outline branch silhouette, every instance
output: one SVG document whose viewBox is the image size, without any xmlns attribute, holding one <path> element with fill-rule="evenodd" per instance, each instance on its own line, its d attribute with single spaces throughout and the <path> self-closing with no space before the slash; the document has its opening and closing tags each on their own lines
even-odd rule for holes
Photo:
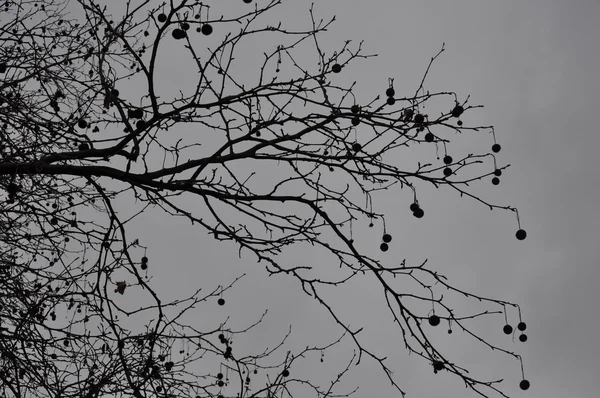
<svg viewBox="0 0 600 398">
<path fill-rule="evenodd" d="M 281 1 L 239 1 L 239 8 L 218 14 L 221 7 L 188 0 L 164 3 L 142 0 L 104 7 L 92 0 L 5 1 L 0 29 L 0 246 L 0 389 L 5 397 L 100 397 L 104 396 L 281 397 L 307 386 L 319 397 L 347 397 L 357 390 L 342 393 L 336 389 L 347 371 L 365 358 L 379 365 L 397 391 L 405 395 L 383 357 L 358 336 L 363 327 L 354 330 L 322 293 L 356 278 L 370 278 L 378 282 L 407 350 L 431 364 L 435 373 L 445 370 L 462 379 L 467 387 L 483 397 L 493 393 L 506 397 L 497 380 L 481 380 L 433 345 L 429 330 L 445 322 L 495 352 L 514 357 L 521 365 L 521 389 L 529 388 L 520 356 L 471 331 L 469 320 L 503 314 L 516 310 L 521 333 L 526 329 L 518 304 L 462 290 L 424 262 L 388 266 L 356 245 L 352 232 L 352 222 L 384 223 L 383 251 L 388 251 L 394 239 L 385 229 L 385 215 L 374 209 L 372 197 L 380 191 L 410 189 L 414 200 L 406 205 L 407 216 L 426 217 L 416 189 L 424 182 L 492 208 L 516 213 L 518 225 L 517 239 L 526 239 L 515 208 L 488 202 L 471 191 L 471 184 L 489 179 L 496 186 L 504 169 L 495 160 L 501 149 L 492 126 L 466 126 L 461 118 L 480 107 L 452 92 L 431 92 L 424 87 L 432 65 L 445 49 L 433 56 L 413 96 L 399 96 L 390 77 L 385 93 L 365 102 L 355 92 L 356 83 L 341 84 L 351 64 L 375 57 L 348 40 L 332 52 L 320 40 L 336 20 L 317 19 L 312 5 L 309 11 L 311 23 L 307 30 L 291 30 L 283 21 L 274 25 L 264 23 Z M 184 315 L 223 298 L 236 282 L 167 302 L 153 289 L 151 252 L 138 239 L 130 239 L 127 224 L 153 206 L 186 219 L 219 242 L 229 240 L 264 264 L 269 275 L 284 274 L 296 279 L 305 293 L 322 304 L 341 331 L 335 342 L 287 353 L 284 362 L 272 366 L 268 358 L 284 348 L 291 330 L 276 347 L 250 356 L 241 356 L 231 347 L 235 337 L 258 327 L 266 313 L 244 330 L 233 330 L 226 322 L 204 331 L 182 321 Z M 346 338 L 355 346 L 354 356 L 326 389 L 294 375 L 292 363 L 320 356 Z M 286 248 L 305 243 L 325 250 L 341 269 L 331 280 L 316 276 L 315 265 L 286 263 L 278 259 Z M 491 151 L 452 158 L 448 151 L 453 136 L 483 131 L 492 135 Z M 398 153 L 420 145 L 444 149 L 443 164 L 425 162 L 409 168 L 400 165 Z M 487 309 L 478 313 L 461 313 L 447 304 L 441 291 L 484 303 Z M 217 375 L 197 373 L 196 362 L 213 361 L 220 371 Z M 143 294 L 144 305 L 132 311 L 122 297 Z M 123 199 L 134 203 L 135 215 L 124 219 L 119 210 Z M 146 322 L 144 332 L 135 332 L 126 324 L 137 318 Z M 397 280 L 413 283 L 422 293 L 410 293 L 398 286 Z M 438 116 L 424 110 L 444 103 Z M 195 198 L 192 209 L 180 198 Z"/>
</svg>

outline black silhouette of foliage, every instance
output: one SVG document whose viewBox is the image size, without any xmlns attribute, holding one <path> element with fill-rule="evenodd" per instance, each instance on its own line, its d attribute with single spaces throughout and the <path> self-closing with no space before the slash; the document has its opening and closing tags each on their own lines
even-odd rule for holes
<svg viewBox="0 0 600 398">
<path fill-rule="evenodd" d="M 453 191 L 486 206 L 516 212 L 513 207 L 493 205 L 469 191 L 471 183 L 486 183 L 505 169 L 496 163 L 497 145 L 493 127 L 461 125 L 476 107 L 451 92 L 432 93 L 424 88 L 429 66 L 414 94 L 405 97 L 394 91 L 392 78 L 371 101 L 339 83 L 351 63 L 372 57 L 347 40 L 335 52 L 322 46 L 320 39 L 336 19 L 321 21 L 309 9 L 312 22 L 305 31 L 287 29 L 285 23 L 267 24 L 269 14 L 281 1 L 240 1 L 235 15 L 218 15 L 218 7 L 187 0 L 159 4 L 153 1 L 99 2 L 88 0 L 3 1 L 0 22 L 0 387 L 2 397 L 86 397 L 118 396 L 151 397 L 278 397 L 293 393 L 296 384 L 312 387 L 316 397 L 342 396 L 335 388 L 352 363 L 358 364 L 364 356 L 381 367 L 395 388 L 405 395 L 383 359 L 376 354 L 322 296 L 322 292 L 357 277 L 373 278 L 380 283 L 406 349 L 432 364 L 436 372 L 449 371 L 482 396 L 495 392 L 505 397 L 496 380 L 480 380 L 435 347 L 429 339 L 430 325 L 446 323 L 493 350 L 518 359 L 523 378 L 512 383 L 528 389 L 520 356 L 489 342 L 469 329 L 471 319 L 517 309 L 519 330 L 526 330 L 517 304 L 461 290 L 425 263 L 388 265 L 358 249 L 348 228 L 352 221 L 377 225 L 385 219 L 372 205 L 371 197 L 378 191 L 405 188 L 413 193 L 405 208 L 407 216 L 428 217 L 418 201 L 417 188 L 422 182 Z M 242 331 L 233 330 L 225 324 L 203 332 L 179 322 L 180 316 L 201 305 L 226 304 L 221 296 L 236 283 L 172 302 L 161 301 L 147 276 L 153 270 L 152 251 L 128 236 L 128 220 L 118 215 L 124 200 L 137 206 L 135 217 L 141 217 L 148 207 L 159 207 L 169 214 L 184 217 L 219 241 L 231 241 L 266 265 L 267 272 L 297 278 L 305 292 L 325 307 L 343 335 L 328 345 L 288 353 L 284 362 L 275 366 L 266 358 L 285 343 L 287 335 L 275 349 L 252 356 L 237 355 L 232 343 Z M 455 134 L 479 131 L 493 134 L 492 153 L 446 156 L 444 162 L 418 164 L 414 170 L 401 170 L 389 156 L 415 145 L 448 147 Z M 320 354 L 343 339 L 348 338 L 358 352 L 327 389 L 296 378 L 292 363 Z M 340 280 L 317 279 L 306 264 L 282 264 L 277 257 L 286 247 L 304 242 L 325 249 L 340 264 Z M 446 305 L 441 292 L 469 298 L 490 305 L 485 313 L 463 314 Z M 234 385 L 222 377 L 193 373 L 193 363 L 212 357 L 243 382 Z M 286 172 L 268 176 L 269 186 L 258 187 L 246 170 L 255 163 Z M 119 298 L 133 293 L 145 295 L 146 306 L 130 311 Z M 331 187 L 330 173 L 362 193 L 362 199 Z M 140 334 L 129 329 L 120 319 L 153 319 Z M 416 282 L 423 295 L 408 294 L 395 285 L 397 278 Z M 182 67 L 195 70 L 182 87 L 171 87 Z M 437 116 L 424 110 L 432 99 L 446 101 L 446 107 Z M 249 69 L 243 54 L 265 54 L 257 69 Z M 197 197 L 195 210 L 180 206 L 179 196 Z M 394 250 L 390 234 L 385 236 L 380 250 Z M 429 313 L 420 310 L 419 301 L 434 307 Z M 517 239 L 527 236 L 518 223 Z M 462 178 L 465 169 L 477 174 Z M 188 348 L 176 353 L 180 342 Z M 176 62 L 168 53 L 177 50 Z"/>
</svg>

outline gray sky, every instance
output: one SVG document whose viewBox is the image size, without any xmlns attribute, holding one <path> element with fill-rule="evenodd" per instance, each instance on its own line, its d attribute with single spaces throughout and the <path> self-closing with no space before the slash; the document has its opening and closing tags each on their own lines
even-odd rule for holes
<svg viewBox="0 0 600 398">
<path fill-rule="evenodd" d="M 597 365 L 600 347 L 592 337 L 597 334 L 600 294 L 595 288 L 600 276 L 597 253 L 600 217 L 593 207 L 598 198 L 597 151 L 600 141 L 594 117 L 599 109 L 600 81 L 596 75 L 600 53 L 597 41 L 600 36 L 600 2 L 540 0 L 495 2 L 470 0 L 353 1 L 331 0 L 316 2 L 316 15 L 326 18 L 334 14 L 339 18 L 324 38 L 330 52 L 346 39 L 365 40 L 365 53 L 379 53 L 376 59 L 356 61 L 339 76 L 358 83 L 357 95 L 365 101 L 385 91 L 388 77 L 394 77 L 399 94 L 414 92 L 431 57 L 446 43 L 446 52 L 434 63 L 425 87 L 433 91 L 454 90 L 461 100 L 471 94 L 470 103 L 485 105 L 464 115 L 465 124 L 493 125 L 502 150 L 498 155 L 500 165 L 511 164 L 496 187 L 483 180 L 472 189 L 493 204 L 516 206 L 529 237 L 521 243 L 513 237 L 518 225 L 513 213 L 490 209 L 467 198 L 460 198 L 451 191 L 421 187 L 420 200 L 428 214 L 421 220 L 415 220 L 407 209 L 411 199 L 408 190 L 381 193 L 376 198 L 379 209 L 387 211 L 387 226 L 394 239 L 391 251 L 381 257 L 392 266 L 404 258 L 413 264 L 428 259 L 428 264 L 464 290 L 521 304 L 529 340 L 525 345 L 502 334 L 503 319 L 500 315 L 476 323 L 476 329 L 493 342 L 523 355 L 526 374 L 532 385 L 528 392 L 519 391 L 520 372 L 518 362 L 485 349 L 456 333 L 448 337 L 443 327 L 433 338 L 451 357 L 474 371 L 476 376 L 504 378 L 504 390 L 512 396 L 545 397 L 591 397 L 597 395 Z M 235 341 L 237 348 L 273 346 L 292 323 L 295 347 L 324 342 L 339 334 L 318 304 L 303 295 L 295 281 L 282 277 L 267 278 L 263 267 L 251 256 L 237 260 L 237 250 L 225 244 L 217 246 L 203 231 L 155 212 L 136 220 L 140 241 L 149 247 L 154 283 L 170 298 L 201 285 L 209 290 L 247 271 L 248 276 L 226 296 L 228 305 L 201 313 L 202 320 L 231 315 L 233 325 L 245 326 L 269 307 L 270 313 L 260 331 Z M 389 312 L 376 285 L 367 280 L 331 297 L 352 327 L 365 326 L 364 337 L 377 354 L 389 356 L 388 366 L 395 371 L 401 386 L 412 397 L 472 396 L 457 378 L 433 374 L 429 365 L 404 350 L 399 330 L 391 325 Z M 357 397 L 390 395 L 393 391 L 379 368 L 366 359 L 345 385 L 360 386 Z M 309 1 L 293 1 L 271 16 L 296 25 L 309 27 Z M 493 139 L 484 131 L 460 136 L 450 150 L 457 154 L 487 150 Z M 314 357 L 301 372 L 341 364 L 348 359 L 348 345 L 321 364 Z M 377 252 L 381 228 L 376 231 L 357 225 L 355 233 Z M 318 264 L 323 258 L 305 247 L 290 254 L 290 259 Z M 406 154 L 410 161 L 424 156 L 435 160 L 433 149 Z M 171 75 L 173 87 L 186 83 Z"/>
</svg>

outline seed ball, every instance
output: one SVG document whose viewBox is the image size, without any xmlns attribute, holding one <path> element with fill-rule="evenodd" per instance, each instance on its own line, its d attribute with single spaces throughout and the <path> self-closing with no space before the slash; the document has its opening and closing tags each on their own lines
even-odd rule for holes
<svg viewBox="0 0 600 398">
<path fill-rule="evenodd" d="M 144 255 L 141 259 L 142 264 L 143 263 L 147 263 L 148 262 L 148 258 L 145 256 Z"/>
<path fill-rule="evenodd" d="M 522 390 L 527 390 L 530 386 L 530 382 L 527 380 L 522 380 L 519 385 Z"/>
<path fill-rule="evenodd" d="M 142 263 L 140 266 L 140 267 L 142 270 L 146 270 L 148 267 L 147 263 Z"/>
<path fill-rule="evenodd" d="M 190 29 L 190 24 L 186 22 L 183 22 L 181 25 L 181 30 L 182 28 L 185 32 L 186 31 Z"/>
<path fill-rule="evenodd" d="M 422 218 L 424 215 L 424 211 L 421 208 L 417 209 L 417 210 L 413 212 L 413 215 L 417 218 Z"/>
<path fill-rule="evenodd" d="M 388 97 L 386 101 L 387 104 L 390 105 L 390 106 L 395 104 L 396 100 L 392 97 Z"/>
<path fill-rule="evenodd" d="M 453 173 L 451 168 L 447 167 L 445 168 L 444 168 L 443 172 L 446 177 L 448 177 L 452 175 Z"/>
<path fill-rule="evenodd" d="M 450 329 L 448 329 L 448 334 L 452 334 L 452 330 Z"/>
<path fill-rule="evenodd" d="M 225 304 L 225 300 L 223 298 L 219 298 L 218 300 L 218 304 L 221 306 L 223 306 Z"/>
<path fill-rule="evenodd" d="M 386 233 L 386 234 L 383 235 L 382 240 L 386 243 L 390 243 L 392 239 L 391 235 Z"/>
<path fill-rule="evenodd" d="M 527 330 L 526 329 L 526 324 L 523 322 L 519 322 L 517 326 L 518 330 L 523 331 Z"/>
<path fill-rule="evenodd" d="M 288 369 L 284 369 L 282 373 L 283 378 L 284 377 L 288 377 L 290 373 Z"/>
<path fill-rule="evenodd" d="M 395 94 L 395 90 L 391 87 L 387 89 L 385 93 L 387 97 L 393 97 Z"/>
<path fill-rule="evenodd" d="M 503 332 L 508 335 L 510 335 L 513 331 L 513 330 L 512 326 L 511 326 L 507 324 L 503 328 Z"/>
<path fill-rule="evenodd" d="M 380 248 L 381 251 L 386 252 L 389 248 L 388 244 L 384 242 L 385 243 L 381 243 Z"/>
<path fill-rule="evenodd" d="M 447 155 L 445 156 L 444 156 L 443 160 L 444 164 L 448 164 L 447 165 L 452 163 L 453 162 L 453 158 L 451 156 Z"/>
<path fill-rule="evenodd" d="M 223 387 L 225 383 L 223 382 L 225 381 L 219 380 L 218 382 L 218 386 L 221 387 Z"/>
<path fill-rule="evenodd" d="M 131 119 L 137 118 L 141 118 L 140 114 L 139 109 L 128 109 L 127 114 L 128 114 L 128 118 Z M 142 115 L 143 117 L 143 112 Z"/>
<path fill-rule="evenodd" d="M 358 117 L 354 117 L 353 119 L 352 117 L 351 123 L 353 126 L 357 126 L 360 122 L 360 118 Z"/>
<path fill-rule="evenodd" d="M 430 132 L 428 132 L 425 136 L 425 141 L 430 143 L 434 141 L 434 135 Z"/>
<path fill-rule="evenodd" d="M 177 28 L 172 31 L 172 37 L 177 40 L 185 39 L 186 35 L 184 31 L 184 30 Z"/>
<path fill-rule="evenodd" d="M 167 16 L 163 13 L 159 14 L 157 18 L 159 22 L 163 23 L 167 20 Z"/>
<path fill-rule="evenodd" d="M 434 370 L 439 371 L 443 370 L 444 368 L 444 364 L 440 361 L 434 361 L 433 364 Z"/>
<path fill-rule="evenodd" d="M 335 73 L 340 73 L 342 69 L 341 65 L 337 64 L 334 64 L 332 67 L 332 71 Z"/>
<path fill-rule="evenodd" d="M 526 334 L 522 334 L 519 336 L 519 340 L 522 342 L 526 342 L 528 338 Z"/>
<path fill-rule="evenodd" d="M 52 217 L 50 221 L 51 225 L 57 225 L 58 223 L 58 219 L 56 217 Z"/>
<path fill-rule="evenodd" d="M 464 112 L 464 108 L 462 106 L 458 105 L 456 106 L 455 106 L 451 113 L 453 117 L 459 118 L 458 117 Z"/>
<path fill-rule="evenodd" d="M 501 150 L 501 146 L 498 144 L 494 144 L 492 147 L 492 151 L 495 153 L 497 153 Z"/>
<path fill-rule="evenodd" d="M 223 374 L 222 373 L 218 373 L 217 376 L 218 379 L 223 379 Z"/>
<path fill-rule="evenodd" d="M 418 204 L 416 203 L 412 203 L 410 206 L 410 210 L 413 212 L 417 211 L 420 208 Z"/>
<path fill-rule="evenodd" d="M 500 169 L 496 169 L 494 172 L 494 175 L 498 177 L 502 175 L 502 171 Z"/>
<path fill-rule="evenodd" d="M 432 326 L 436 326 L 440 324 L 440 318 L 436 315 L 431 315 L 428 320 L 430 325 Z"/>
<path fill-rule="evenodd" d="M 352 113 L 356 114 L 360 111 L 360 107 L 357 105 L 352 105 L 350 109 Z"/>
<path fill-rule="evenodd" d="M 516 238 L 519 240 L 524 240 L 526 238 L 527 234 L 525 230 L 521 229 L 519 229 L 516 233 Z"/>
<path fill-rule="evenodd" d="M 500 181 L 498 177 L 493 177 L 491 181 L 493 185 L 499 185 Z"/>
<path fill-rule="evenodd" d="M 244 3 L 248 4 L 252 2 L 252 0 L 243 0 Z"/>
<path fill-rule="evenodd" d="M 212 34 L 213 30 L 212 26 L 209 24 L 205 24 L 201 27 L 201 31 L 203 34 L 208 36 L 208 35 Z"/>
<path fill-rule="evenodd" d="M 89 150 L 89 145 L 86 143 L 80 143 L 78 147 L 78 148 L 80 151 L 84 151 Z"/>
<path fill-rule="evenodd" d="M 83 119 L 80 119 L 78 122 L 78 127 L 82 129 L 84 129 L 88 126 L 87 122 Z"/>
<path fill-rule="evenodd" d="M 458 126 L 462 126 L 463 124 L 464 123 L 460 120 L 458 120 L 457 123 Z"/>
<path fill-rule="evenodd" d="M 423 115 L 422 114 L 418 114 L 414 116 L 414 122 L 417 124 L 422 124 L 424 121 L 425 120 Z"/>
<path fill-rule="evenodd" d="M 352 145 L 352 149 L 356 152 L 360 151 L 362 148 L 361 144 L 357 143 L 355 143 Z"/>
</svg>

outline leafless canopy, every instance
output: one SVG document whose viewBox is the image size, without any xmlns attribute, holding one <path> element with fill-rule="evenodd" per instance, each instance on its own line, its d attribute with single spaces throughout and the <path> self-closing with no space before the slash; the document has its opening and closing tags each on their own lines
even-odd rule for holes
<svg viewBox="0 0 600 398">
<path fill-rule="evenodd" d="M 374 255 L 368 255 L 352 237 L 352 223 L 385 230 L 384 218 L 370 200 L 377 191 L 396 192 L 403 188 L 411 191 L 412 201 L 400 206 L 409 216 L 424 217 L 416 187 L 425 183 L 457 193 L 482 205 L 517 212 L 514 208 L 490 204 L 470 192 L 470 184 L 497 178 L 504 167 L 496 166 L 497 145 L 491 151 L 453 159 L 448 154 L 450 139 L 461 134 L 488 134 L 496 145 L 492 127 L 463 125 L 460 116 L 477 108 L 452 92 L 428 92 L 424 87 L 429 67 L 414 92 L 405 97 L 394 91 L 393 78 L 381 83 L 388 91 L 367 101 L 354 95 L 355 84 L 343 84 L 352 63 L 373 57 L 348 40 L 335 51 L 324 47 L 322 37 L 335 20 L 320 20 L 310 8 L 305 31 L 271 19 L 281 0 L 206 2 L 181 0 L 160 4 L 150 0 L 110 1 L 21 0 L 4 2 L 0 14 L 0 389 L 2 397 L 100 397 L 104 396 L 167 397 L 282 397 L 293 394 L 296 385 L 313 388 L 315 397 L 348 396 L 335 388 L 350 366 L 364 360 L 378 364 L 395 387 L 405 395 L 384 359 L 375 353 L 322 296 L 322 292 L 355 278 L 373 278 L 379 282 L 406 349 L 429 363 L 437 371 L 452 372 L 480 395 L 503 394 L 497 380 L 480 380 L 434 347 L 427 335 L 441 321 L 492 350 L 521 360 L 520 356 L 488 342 L 468 327 L 473 318 L 498 314 L 521 316 L 518 305 L 459 289 L 427 264 L 384 264 Z M 310 360 L 341 340 L 288 355 L 282 364 L 270 365 L 266 358 L 285 343 L 252 356 L 238 356 L 230 343 L 244 330 L 233 330 L 224 323 L 206 331 L 178 321 L 183 314 L 217 298 L 233 285 L 167 303 L 161 300 L 151 286 L 147 258 L 153 255 L 140 241 L 127 235 L 129 219 L 118 215 L 123 202 L 136 207 L 136 218 L 151 206 L 186 219 L 218 241 L 233 241 L 247 260 L 256 259 L 272 274 L 286 274 L 297 279 L 306 294 L 320 301 L 357 351 L 354 359 L 326 389 L 288 373 L 293 361 Z M 298 243 L 325 250 L 340 265 L 338 280 L 315 278 L 315 265 L 282 262 L 280 254 Z M 401 168 L 398 155 L 416 145 L 436 146 L 444 161 Z M 442 292 L 486 303 L 490 309 L 478 314 L 460 313 L 447 305 Z M 226 368 L 230 378 L 194 372 L 194 363 L 212 358 Z M 124 308 L 118 298 L 136 292 L 145 296 L 145 307 L 135 311 Z M 118 319 L 150 319 L 143 333 L 134 333 Z M 398 280 L 413 282 L 422 294 L 407 293 L 396 286 Z M 425 104 L 443 104 L 439 115 L 425 113 Z M 188 348 L 175 353 L 181 341 Z"/>
</svg>

